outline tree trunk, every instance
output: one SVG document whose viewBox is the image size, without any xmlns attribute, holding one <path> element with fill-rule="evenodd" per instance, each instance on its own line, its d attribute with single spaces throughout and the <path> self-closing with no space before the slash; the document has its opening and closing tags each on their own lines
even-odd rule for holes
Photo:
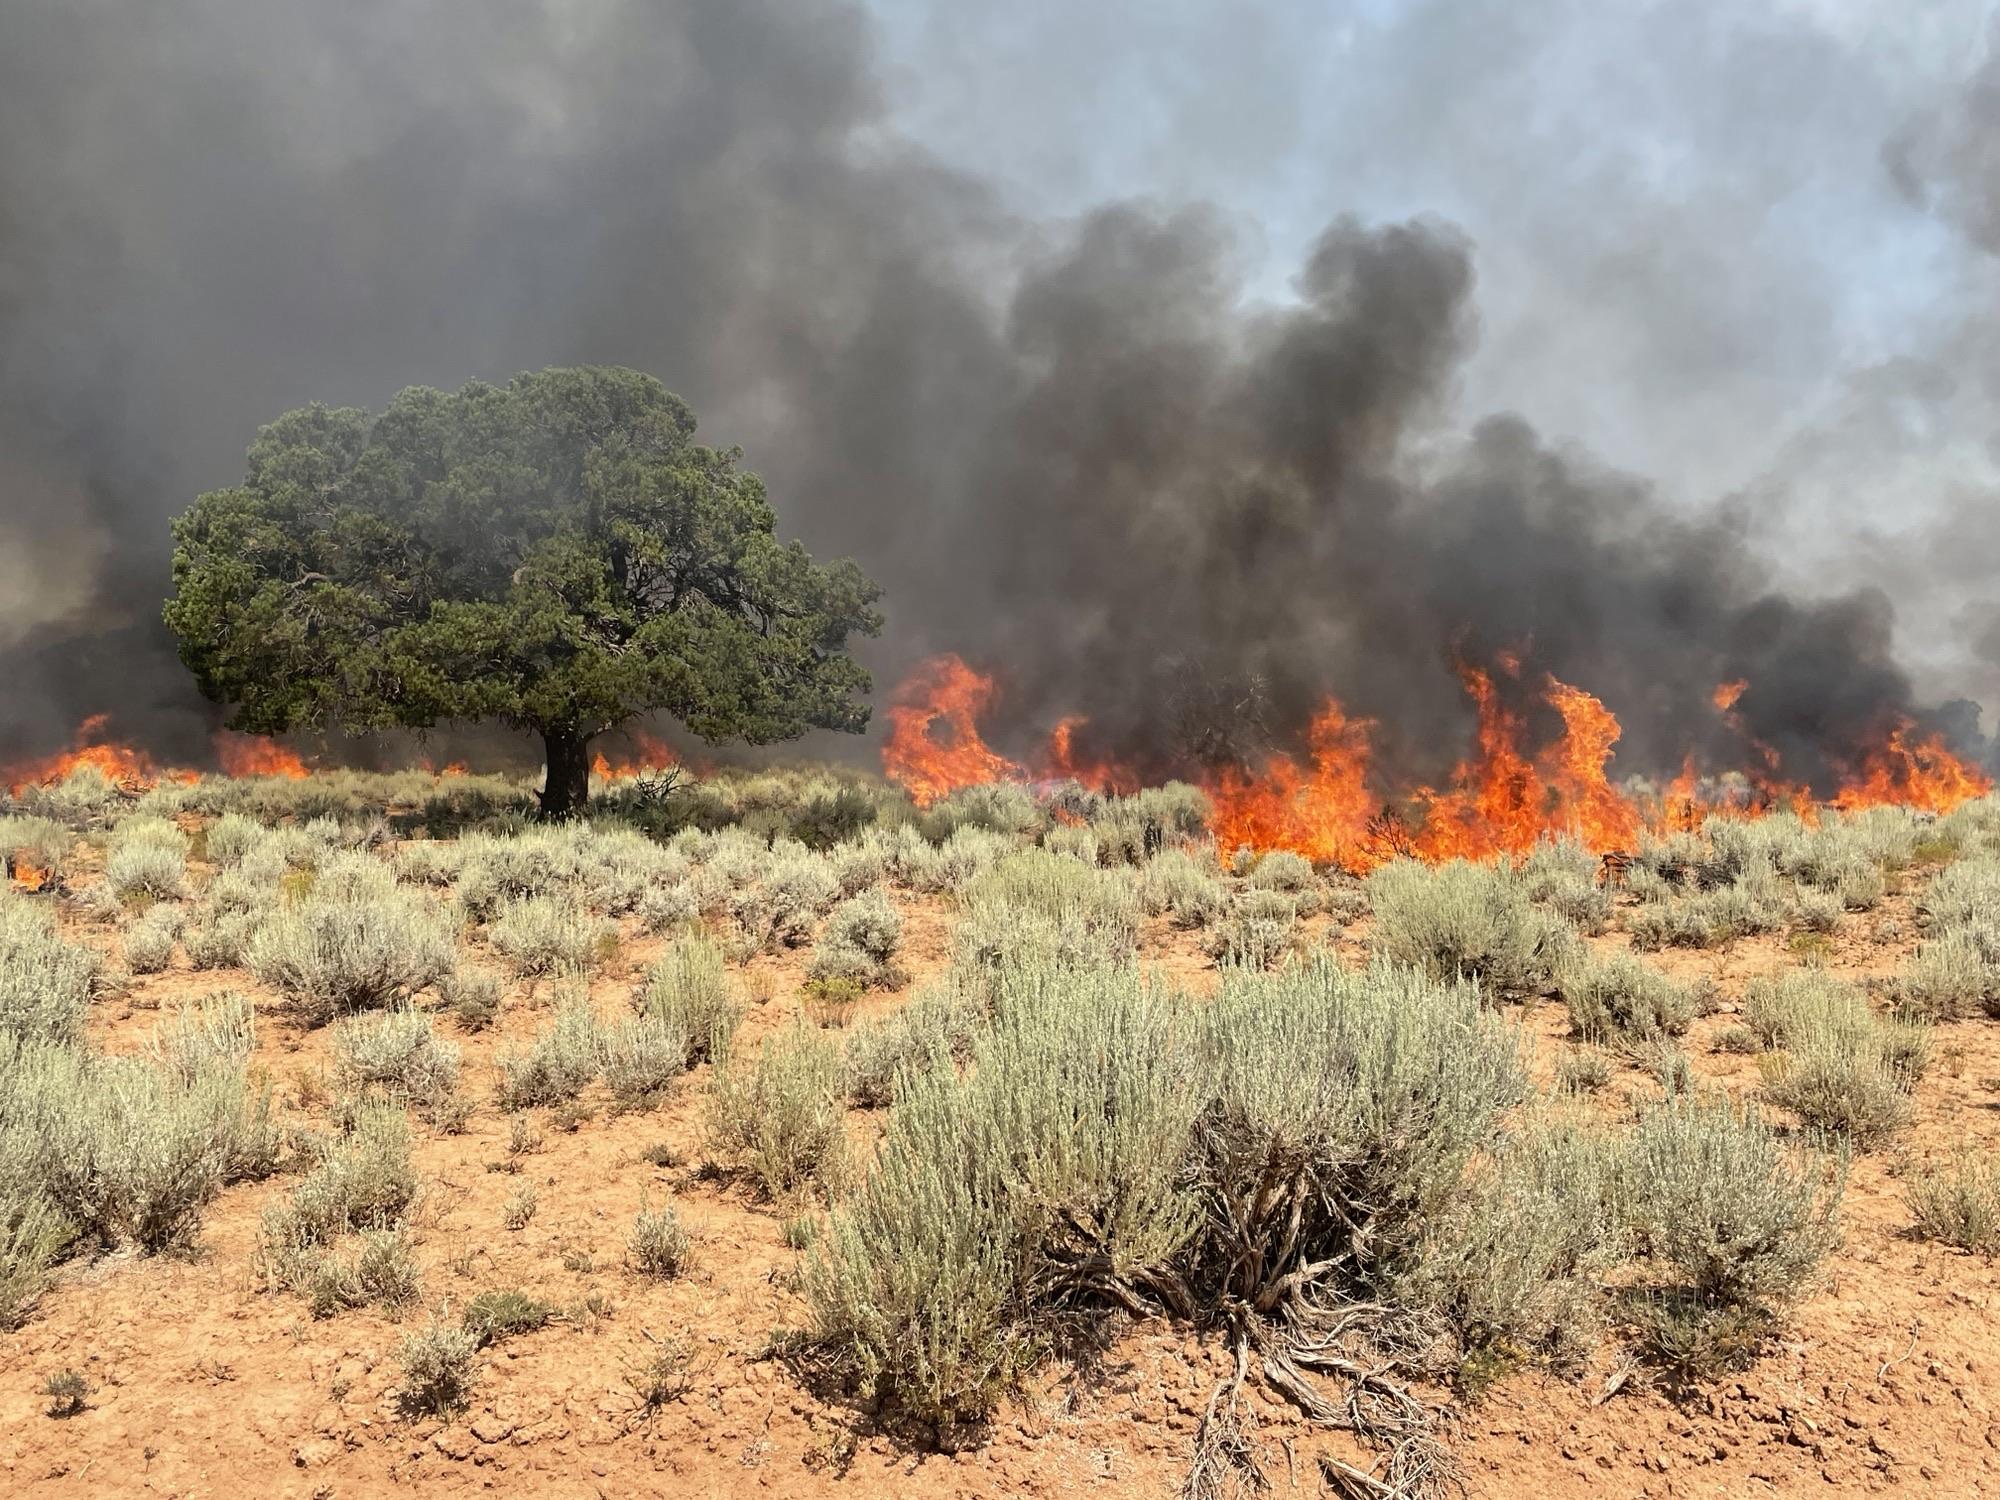
<svg viewBox="0 0 2000 1500">
<path fill-rule="evenodd" d="M 543 821 L 565 821 L 585 811 L 589 790 L 588 736 L 567 730 L 544 729 L 546 764 L 545 786 L 540 793 L 540 816 Z"/>
</svg>

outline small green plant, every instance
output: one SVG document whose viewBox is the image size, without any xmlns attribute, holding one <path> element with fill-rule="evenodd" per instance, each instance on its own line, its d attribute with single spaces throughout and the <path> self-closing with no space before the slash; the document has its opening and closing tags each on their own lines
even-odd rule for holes
<svg viewBox="0 0 2000 1500">
<path fill-rule="evenodd" d="M 707 1122 L 709 1145 L 720 1157 L 747 1170 L 767 1196 L 781 1199 L 809 1185 L 836 1179 L 845 1153 L 842 1112 L 845 1078 L 838 1046 L 802 1019 L 766 1040 L 754 1064 L 732 1058 L 718 1069 L 712 1087 Z"/>
<path fill-rule="evenodd" d="M 531 1184 L 524 1184 L 504 1203 L 502 1211 L 502 1223 L 507 1230 L 517 1232 L 527 1227 L 534 1217 L 538 1206 L 538 1190 Z"/>
<path fill-rule="evenodd" d="M 467 1307 L 463 1321 L 464 1327 L 473 1334 L 477 1347 L 484 1350 L 511 1338 L 537 1331 L 546 1326 L 556 1314 L 554 1308 L 517 1290 L 483 1291 Z"/>
<path fill-rule="evenodd" d="M 814 1024 L 825 1030 L 845 1026 L 866 993 L 861 981 L 846 977 L 818 977 L 808 979 L 800 991 L 805 1013 Z"/>
<path fill-rule="evenodd" d="M 403 1376 L 397 1403 L 407 1417 L 448 1416 L 466 1408 L 477 1380 L 476 1359 L 480 1346 L 480 1333 L 460 1320 L 450 1319 L 448 1311 L 433 1315 L 425 1328 L 406 1334 L 397 1352 Z"/>
<path fill-rule="evenodd" d="M 687 1268 L 690 1246 L 690 1237 L 670 1202 L 656 1210 L 644 1204 L 635 1219 L 628 1243 L 628 1253 L 632 1266 L 642 1274 L 662 1279 L 678 1276 Z"/>
<path fill-rule="evenodd" d="M 72 1367 L 67 1367 L 47 1377 L 41 1388 L 41 1394 L 47 1399 L 46 1414 L 51 1418 L 68 1419 L 85 1411 L 93 1387 L 83 1374 Z"/>
<path fill-rule="evenodd" d="M 654 1346 L 626 1367 L 626 1382 L 637 1403 L 636 1418 L 645 1421 L 683 1397 L 690 1388 L 689 1374 L 694 1352 L 692 1340 L 684 1334 L 673 1334 L 663 1338 L 647 1332 L 646 1336 Z"/>
<path fill-rule="evenodd" d="M 1567 1093 L 1596 1093 L 1608 1085 L 1612 1076 L 1612 1061 L 1601 1051 L 1593 1047 L 1565 1052 L 1558 1062 L 1555 1077 L 1558 1090 Z"/>
<path fill-rule="evenodd" d="M 1913 1179 L 1908 1194 L 1914 1217 L 1914 1232 L 1921 1238 L 1937 1241 L 1969 1252 L 1989 1257 L 2000 1252 L 2000 1170 L 1985 1160 L 1968 1154 L 1958 1157 L 1946 1168 L 1929 1170 Z"/>
</svg>

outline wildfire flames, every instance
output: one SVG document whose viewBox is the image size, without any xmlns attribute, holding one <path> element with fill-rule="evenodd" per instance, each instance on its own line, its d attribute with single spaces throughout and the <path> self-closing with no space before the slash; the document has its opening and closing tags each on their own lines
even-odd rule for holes
<svg viewBox="0 0 2000 1500">
<path fill-rule="evenodd" d="M 223 731 L 216 736 L 215 747 L 223 773 L 232 777 L 270 776 L 304 780 L 310 773 L 310 768 L 297 753 L 268 739 Z"/>
<path fill-rule="evenodd" d="M 680 759 L 671 747 L 642 730 L 634 728 L 625 731 L 625 737 L 633 742 L 634 750 L 629 754 L 611 758 L 600 750 L 593 757 L 591 773 L 599 779 L 640 777 L 654 774 L 677 765 Z"/>
<path fill-rule="evenodd" d="M 1372 721 L 1352 717 L 1330 697 L 1310 722 L 1304 754 L 1275 753 L 1258 765 L 1188 770 L 1212 799 L 1219 848 L 1290 849 L 1318 862 L 1360 873 L 1401 854 L 1430 860 L 1524 855 L 1544 837 L 1567 836 L 1598 852 L 1632 848 L 1644 830 L 1694 827 L 1709 815 L 1755 816 L 1782 807 L 1814 818 L 1818 805 L 1808 787 L 1783 780 L 1777 751 L 1748 734 L 1736 709 L 1749 683 L 1725 682 L 1712 695 L 1716 710 L 1744 743 L 1747 762 L 1738 787 L 1706 792 L 1692 754 L 1662 795 L 1640 799 L 1613 782 L 1609 771 L 1622 730 L 1603 701 L 1580 688 L 1546 676 L 1536 694 L 1561 720 L 1561 731 L 1538 751 L 1527 748 L 1527 724 L 1491 671 L 1461 663 L 1458 673 L 1478 716 L 1475 746 L 1444 788 L 1386 786 L 1372 763 Z M 993 781 L 1030 779 L 1025 768 L 985 744 L 977 720 L 995 702 L 995 684 L 954 655 L 928 660 L 897 690 L 883 759 L 885 772 L 925 807 L 959 787 Z M 1841 811 L 1893 803 L 1941 813 L 1992 790 L 1992 779 L 1951 751 L 1940 735 L 1918 740 L 1908 721 L 1888 727 L 1881 744 L 1859 758 L 1828 803 Z M 1073 715 L 1056 724 L 1037 765 L 1048 778 L 1071 778 L 1102 792 L 1132 792 L 1141 781 L 1128 767 L 1078 753 L 1076 733 L 1088 721 Z M 1519 660 L 1502 656 L 1496 673 L 1519 682 Z"/>
<path fill-rule="evenodd" d="M 885 774 L 903 785 L 917 804 L 925 807 L 961 786 L 1026 778 L 1022 767 L 990 750 L 977 731 L 976 718 L 996 697 L 992 678 L 978 674 L 956 655 L 944 655 L 925 662 L 899 688 L 887 712 L 892 729 L 882 752 Z M 948 736 L 941 741 L 933 731 L 941 726 Z"/>
<path fill-rule="evenodd" d="M 5 782 L 10 796 L 18 796 L 31 787 L 57 784 L 79 770 L 92 769 L 130 792 L 142 792 L 161 784 L 189 784 L 199 779 L 201 772 L 187 768 L 160 766 L 144 749 L 106 736 L 107 714 L 87 717 L 76 730 L 69 749 L 0 767 L 0 782 Z M 235 777 L 274 776 L 300 780 L 310 774 L 309 766 L 295 751 L 258 736 L 219 731 L 213 742 L 216 759 L 225 774 Z"/>
</svg>

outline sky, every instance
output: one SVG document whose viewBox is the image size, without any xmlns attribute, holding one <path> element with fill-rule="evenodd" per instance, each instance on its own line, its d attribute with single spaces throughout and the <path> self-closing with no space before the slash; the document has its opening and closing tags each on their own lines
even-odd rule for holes
<svg viewBox="0 0 2000 1500">
<path fill-rule="evenodd" d="M 1984 329 L 1967 346 L 1966 306 L 1994 290 L 1990 252 L 1896 180 L 1893 144 L 1944 130 L 1989 47 L 1990 5 L 1862 0 L 1642 4 L 1580 0 L 1379 0 L 1365 4 L 1063 3 L 1051 0 L 972 8 L 871 0 L 882 29 L 887 94 L 897 126 L 947 159 L 1005 184 L 1010 200 L 1039 215 L 1074 213 L 1108 196 L 1142 194 L 1226 204 L 1236 221 L 1254 292 L 1282 300 L 1302 247 L 1336 211 L 1374 219 L 1433 213 L 1460 225 L 1475 241 L 1481 333 L 1457 394 L 1466 417 L 1507 409 L 1692 503 L 1740 493 L 1802 583 L 1862 575 L 1883 562 L 1848 545 L 1865 533 L 1907 534 L 1993 480 L 1988 372 L 1995 351 Z M 1938 680 L 1967 667 L 1950 646 L 1961 601 L 1930 601 L 1920 579 L 1893 579 L 1910 631 L 1939 661 Z M 1774 485 L 1804 502 L 1758 506 Z M 1923 559 L 1896 559 L 1895 572 L 1923 571 Z"/>
</svg>

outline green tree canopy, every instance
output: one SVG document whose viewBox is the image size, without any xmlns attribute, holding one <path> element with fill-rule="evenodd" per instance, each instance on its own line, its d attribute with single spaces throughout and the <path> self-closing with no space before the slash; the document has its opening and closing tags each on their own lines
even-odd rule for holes
<svg viewBox="0 0 2000 1500">
<path fill-rule="evenodd" d="M 264 734 L 334 722 L 361 729 L 495 718 L 542 734 L 549 759 L 544 814 L 567 816 L 587 797 L 589 738 L 635 715 L 664 709 L 706 740 L 781 741 L 817 727 L 859 732 L 867 722 L 868 675 L 846 654 L 849 635 L 880 630 L 879 589 L 849 560 L 817 565 L 798 542 L 779 543 L 762 481 L 739 466 L 741 454 L 696 445 L 691 410 L 651 376 L 620 368 L 550 368 L 498 387 L 476 381 L 453 393 L 413 386 L 380 414 L 314 405 L 289 412 L 258 433 L 242 485 L 203 494 L 174 524 L 173 593 L 163 613 L 204 694 L 229 706 L 231 727 Z"/>
</svg>

